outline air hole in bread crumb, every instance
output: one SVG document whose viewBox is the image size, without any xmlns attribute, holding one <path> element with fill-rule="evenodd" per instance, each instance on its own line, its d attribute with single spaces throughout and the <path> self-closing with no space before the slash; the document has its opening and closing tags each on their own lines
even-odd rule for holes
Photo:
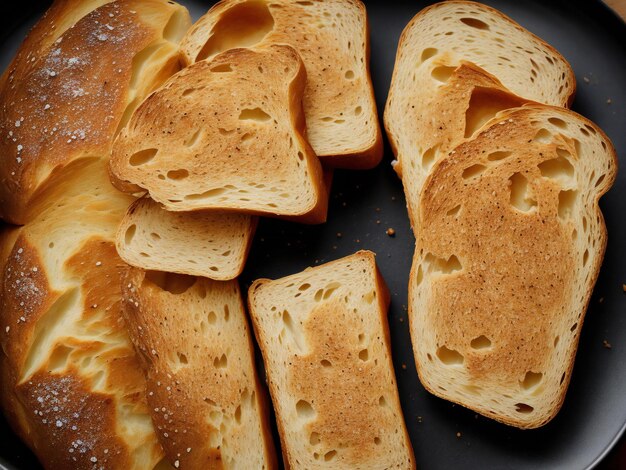
<svg viewBox="0 0 626 470">
<path fill-rule="evenodd" d="M 448 216 L 452 216 L 452 217 L 456 216 L 459 212 L 461 208 L 461 204 L 459 204 L 447 211 L 446 215 Z"/>
<path fill-rule="evenodd" d="M 384 396 L 380 396 L 378 402 L 379 406 L 384 407 L 388 406 L 387 405 L 387 402 Z"/>
<path fill-rule="evenodd" d="M 358 336 L 359 345 L 360 344 L 364 344 L 365 342 L 365 335 L 362 333 L 361 332 Z"/>
<path fill-rule="evenodd" d="M 577 329 L 578 325 L 578 323 L 575 323 L 571 326 L 570 331 L 573 332 Z"/>
<path fill-rule="evenodd" d="M 241 406 L 237 406 L 237 407 L 234 414 L 235 422 L 236 420 L 237 424 L 241 424 Z"/>
<path fill-rule="evenodd" d="M 504 159 L 512 155 L 512 151 L 498 151 L 490 153 L 487 157 L 487 161 L 499 161 Z"/>
<path fill-rule="evenodd" d="M 196 281 L 196 277 L 179 274 L 154 271 L 147 271 L 144 280 L 150 282 L 161 289 L 175 295 L 183 294 L 190 288 L 191 288 Z"/>
<path fill-rule="evenodd" d="M 446 83 L 450 78 L 453 74 L 457 67 L 451 66 L 446 66 L 442 65 L 436 67 L 432 69 L 431 74 L 432 78 L 442 83 Z"/>
<path fill-rule="evenodd" d="M 361 114 L 362 112 L 362 108 L 361 106 L 357 106 L 354 110 L 354 114 L 357 116 Z"/>
<path fill-rule="evenodd" d="M 416 286 L 419 286 L 423 280 L 423 270 L 421 265 L 419 265 L 417 271 L 417 275 L 416 273 L 415 280 Z"/>
<path fill-rule="evenodd" d="M 167 172 L 167 178 L 173 180 L 179 180 L 186 179 L 189 175 L 189 174 L 188 170 L 184 169 L 179 169 L 177 170 L 171 170 Z"/>
<path fill-rule="evenodd" d="M 217 315 L 215 314 L 216 313 L 212 311 L 208 313 L 207 318 L 208 323 L 214 325 L 212 324 L 216 324 L 217 320 Z"/>
<path fill-rule="evenodd" d="M 566 219 L 572 215 L 574 207 L 577 197 L 578 191 L 574 190 L 569 190 L 565 191 L 559 191 L 558 214 L 559 218 Z"/>
<path fill-rule="evenodd" d="M 322 299 L 327 300 L 340 286 L 341 288 L 341 284 L 336 282 L 332 282 L 334 283 L 331 283 L 327 286 Z"/>
<path fill-rule="evenodd" d="M 320 361 L 321 366 L 327 368 L 332 366 L 332 363 L 329 361 L 325 359 L 324 359 Z"/>
<path fill-rule="evenodd" d="M 461 18 L 460 21 L 470 27 L 481 30 L 489 30 L 490 26 L 486 23 L 478 19 L 469 17 L 464 17 L 466 18 Z"/>
<path fill-rule="evenodd" d="M 464 179 L 468 179 L 475 178 L 479 176 L 485 171 L 487 167 L 485 165 L 479 164 L 475 164 L 465 169 L 462 174 L 462 178 Z"/>
<path fill-rule="evenodd" d="M 126 229 L 124 237 L 124 241 L 126 245 L 130 245 L 136 233 L 137 225 L 133 224 Z"/>
<path fill-rule="evenodd" d="M 587 266 L 586 265 L 588 261 L 589 255 L 589 251 L 587 248 L 583 254 L 583 266 Z"/>
<path fill-rule="evenodd" d="M 548 117 L 548 122 L 559 128 L 564 130 L 567 129 L 567 123 L 563 120 L 559 118 L 553 117 L 549 118 Z"/>
<path fill-rule="evenodd" d="M 356 76 L 352 70 L 347 70 L 344 75 L 346 79 L 351 80 Z"/>
<path fill-rule="evenodd" d="M 302 152 L 300 151 L 299 150 L 297 154 L 300 161 L 303 161 L 304 160 L 304 156 Z"/>
<path fill-rule="evenodd" d="M 600 186 L 603 181 L 604 181 L 605 177 L 605 175 L 601 175 L 596 181 L 595 183 L 595 187 L 596 187 Z"/>
<path fill-rule="evenodd" d="M 211 72 L 216 73 L 226 73 L 234 71 L 231 65 L 232 64 L 224 63 L 226 64 L 221 64 L 214 67 L 210 69 Z"/>
<path fill-rule="evenodd" d="M 149 236 L 153 239 L 151 240 L 157 241 L 161 239 L 160 235 L 154 232 L 153 232 L 149 234 L 151 235 Z"/>
<path fill-rule="evenodd" d="M 209 58 L 223 51 L 239 47 L 249 47 L 261 41 L 274 27 L 274 20 L 267 5 L 263 2 L 257 1 L 248 1 L 233 6 L 225 12 L 211 30 L 212 34 L 196 57 L 196 62 Z"/>
<path fill-rule="evenodd" d="M 337 451 L 336 450 L 332 450 L 327 452 L 324 454 L 324 460 L 328 462 L 329 461 L 333 460 L 336 456 L 337 455 Z"/>
<path fill-rule="evenodd" d="M 178 362 L 181 364 L 188 364 L 188 360 L 185 354 L 181 353 L 182 352 L 177 352 Z"/>
<path fill-rule="evenodd" d="M 436 272 L 444 274 L 451 274 L 462 269 L 462 266 L 457 256 L 452 254 L 448 259 L 437 257 L 429 253 L 425 256 L 424 261 L 425 263 Z"/>
<path fill-rule="evenodd" d="M 47 366 L 49 371 L 53 372 L 61 371 L 65 369 L 69 359 L 70 354 L 75 350 L 70 347 L 63 345 L 57 345 L 54 349 L 54 351 L 50 357 Z"/>
<path fill-rule="evenodd" d="M 371 291 L 364 295 L 364 299 L 368 304 L 372 304 L 376 298 L 376 291 Z"/>
<path fill-rule="evenodd" d="M 369 358 L 369 353 L 368 349 L 362 349 L 358 354 L 359 359 L 363 361 L 367 361 Z"/>
<path fill-rule="evenodd" d="M 509 178 L 510 190 L 510 202 L 513 207 L 522 212 L 528 212 L 537 206 L 537 202 L 530 197 L 528 189 L 528 181 L 525 176 L 520 173 L 515 173 Z"/>
<path fill-rule="evenodd" d="M 533 141 L 542 143 L 547 144 L 552 142 L 553 134 L 548 130 L 544 128 L 540 128 L 537 132 L 533 138 Z"/>
<path fill-rule="evenodd" d="M 543 374 L 530 371 L 528 371 L 525 375 L 523 380 L 519 383 L 524 390 L 529 391 L 536 388 L 539 385 L 543 378 Z"/>
<path fill-rule="evenodd" d="M 523 104 L 521 100 L 513 96 L 501 91 L 489 88 L 481 87 L 476 87 L 472 92 L 467 110 L 465 114 L 465 121 L 466 123 L 464 136 L 468 138 L 481 129 L 485 123 L 496 116 L 498 112 L 507 109 L 517 107 Z"/>
<path fill-rule="evenodd" d="M 144 165 L 152 161 L 158 152 L 158 149 L 151 148 L 149 149 L 145 149 L 135 153 L 130 156 L 129 161 L 130 166 L 139 166 Z"/>
<path fill-rule="evenodd" d="M 258 107 L 256 108 L 251 108 L 243 109 L 240 113 L 238 120 L 251 120 L 259 122 L 264 122 L 270 120 L 272 117 L 259 107 Z"/>
<path fill-rule="evenodd" d="M 560 340 L 560 336 L 557 335 L 554 339 L 553 346 L 556 348 L 558 345 Z"/>
<path fill-rule="evenodd" d="M 303 291 L 309 290 L 308 289 L 312 286 L 308 283 L 303 283 L 305 284 L 300 285 L 298 289 L 298 290 Z"/>
<path fill-rule="evenodd" d="M 305 419 L 309 419 L 313 418 L 316 414 L 316 412 L 312 406 L 308 401 L 304 400 L 299 400 L 296 404 L 296 412 L 300 418 Z"/>
<path fill-rule="evenodd" d="M 434 146 L 426 150 L 422 155 L 422 159 L 421 163 L 423 169 L 428 170 L 431 168 L 436 158 L 438 151 L 438 146 Z"/>
<path fill-rule="evenodd" d="M 457 365 L 462 365 L 464 362 L 464 358 L 462 354 L 455 350 L 447 348 L 446 346 L 442 346 L 437 349 L 436 354 L 440 361 L 446 365 L 454 366 Z"/>
<path fill-rule="evenodd" d="M 563 373 L 560 379 L 560 385 L 562 385 L 565 379 L 566 375 L 567 374 Z"/>
<path fill-rule="evenodd" d="M 572 155 L 564 149 L 557 149 L 558 157 L 544 161 L 537 166 L 541 172 L 542 176 L 555 179 L 562 178 L 571 178 L 574 174 L 574 168 L 568 159 Z"/>
<path fill-rule="evenodd" d="M 490 339 L 483 335 L 481 335 L 471 340 L 470 345 L 472 349 L 478 350 L 490 348 L 492 345 L 492 343 Z"/>
<path fill-rule="evenodd" d="M 310 445 L 312 445 L 314 446 L 319 444 L 320 442 L 320 437 L 319 433 L 315 432 L 313 432 L 310 434 L 309 441 Z"/>
<path fill-rule="evenodd" d="M 515 405 L 517 413 L 527 414 L 531 413 L 535 410 L 534 409 L 533 407 L 527 404 L 522 403 L 518 403 Z"/>
<path fill-rule="evenodd" d="M 379 437 L 375 437 L 374 440 L 374 442 L 376 445 L 380 445 L 381 443 L 381 439 Z"/>
<path fill-rule="evenodd" d="M 195 145 L 200 139 L 203 133 L 202 129 L 198 129 L 187 139 L 185 140 L 183 144 L 187 147 L 191 147 Z"/>
<path fill-rule="evenodd" d="M 438 53 L 438 49 L 434 48 L 427 48 L 422 51 L 421 57 L 421 61 L 422 63 L 429 59 L 433 57 Z"/>
<path fill-rule="evenodd" d="M 221 369 L 226 368 L 228 363 L 228 360 L 226 354 L 223 354 L 219 357 L 215 357 L 213 363 L 214 367 Z"/>
</svg>

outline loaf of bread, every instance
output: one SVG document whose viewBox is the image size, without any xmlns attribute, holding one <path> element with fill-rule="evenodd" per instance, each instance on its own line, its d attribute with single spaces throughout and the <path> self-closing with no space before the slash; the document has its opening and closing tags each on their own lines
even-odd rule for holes
<svg viewBox="0 0 626 470">
<path fill-rule="evenodd" d="M 57 0 L 37 24 L 23 43 L 14 59 L 0 79 L 0 181 L 0 218 L 13 223 L 23 224 L 36 215 L 32 213 L 38 199 L 46 199 L 45 190 L 63 180 L 64 168 L 90 158 L 108 158 L 113 136 L 146 94 L 179 68 L 178 42 L 190 24 L 188 12 L 182 6 L 163 0 L 122 0 L 110 3 L 99 0 Z"/>
<path fill-rule="evenodd" d="M 277 467 L 270 428 L 265 391 L 258 381 L 254 363 L 254 350 L 237 281 L 222 282 L 188 276 L 130 269 L 124 281 L 124 313 L 133 342 L 140 352 L 147 381 L 148 402 L 159 439 L 171 464 L 176 468 L 201 469 L 273 469 Z"/>
<path fill-rule="evenodd" d="M 541 105 L 531 105 L 505 111 L 435 165 L 425 183 L 420 202 L 415 256 L 409 285 L 409 314 L 416 364 L 422 383 L 430 392 L 504 423 L 523 428 L 534 428 L 549 422 L 560 409 L 569 382 L 584 316 L 601 265 L 606 243 L 606 228 L 597 202 L 614 182 L 617 162 L 611 142 L 596 125 L 569 110 Z"/>
<path fill-rule="evenodd" d="M 130 206 L 117 231 L 116 242 L 117 250 L 122 259 L 130 265 L 150 270 L 201 276 L 218 280 L 230 280 L 236 278 L 243 269 L 256 227 L 258 219 L 249 215 L 233 213 L 229 214 L 198 211 L 188 213 L 167 211 L 149 198 L 140 198 Z"/>
<path fill-rule="evenodd" d="M 325 220 L 328 198 L 319 161 L 304 138 L 305 124 L 301 101 L 306 77 L 304 67 L 296 51 L 289 46 L 277 45 L 261 50 L 235 49 L 227 51 L 210 61 L 199 62 L 179 72 L 145 100 L 116 139 L 110 164 L 113 181 L 120 189 L 128 191 L 147 190 L 152 198 L 170 211 L 185 211 L 205 209 L 224 210 L 281 216 L 298 217 L 303 221 L 317 223 Z"/>
<path fill-rule="evenodd" d="M 397 161 L 394 167 L 403 180 L 409 213 L 414 227 L 419 194 L 430 169 L 436 161 L 446 155 L 462 140 L 470 136 L 499 111 L 532 101 L 559 106 L 568 106 L 573 99 L 575 88 L 575 77 L 569 64 L 557 51 L 498 11 L 482 4 L 465 1 L 447 1 L 425 8 L 414 17 L 403 31 L 398 48 L 391 85 L 385 111 L 385 127 Z"/>
<path fill-rule="evenodd" d="M 286 468 L 324 468 L 341 469 L 364 468 L 415 468 L 411 443 L 407 434 L 398 395 L 391 355 L 388 326 L 386 316 L 390 296 L 383 280 L 377 269 L 373 252 L 361 251 L 351 256 L 274 281 L 259 279 L 250 287 L 248 301 L 257 339 L 263 356 L 271 394 L 276 414 Z"/>
<path fill-rule="evenodd" d="M 105 163 L 95 160 L 79 172 L 65 173 L 63 186 L 65 194 L 44 210 L 25 227 L 13 230 L 3 238 L 5 255 L 10 249 L 2 274 L 2 304 L 0 310 L 0 342 L 3 351 L 1 391 L 3 410 L 14 430 L 29 445 L 47 469 L 69 468 L 90 469 L 95 467 L 139 469 L 152 468 L 161 460 L 162 452 L 153 429 L 144 395 L 145 381 L 120 313 L 122 261 L 118 258 L 113 241 L 116 228 L 131 198 L 113 189 L 108 180 Z"/>
<path fill-rule="evenodd" d="M 326 165 L 343 168 L 372 168 L 378 164 L 382 156 L 382 140 L 369 71 L 369 31 L 365 7 L 360 0 L 327 0 L 320 2 L 281 0 L 262 2 L 242 0 L 224 0 L 218 3 L 191 28 L 181 43 L 187 65 L 202 60 L 209 59 L 228 49 L 238 47 L 257 47 L 280 43 L 292 45 L 302 58 L 307 70 L 307 82 L 304 97 L 304 108 L 307 125 L 307 137 L 315 152 Z"/>
<path fill-rule="evenodd" d="M 145 398 L 145 380 L 121 315 L 121 275 L 124 264 L 115 252 L 114 237 L 119 223 L 132 198 L 112 188 L 107 173 L 107 162 L 116 130 L 123 125 L 142 98 L 180 68 L 178 42 L 191 22 L 187 10 L 167 0 L 131 0 L 107 1 L 57 0 L 30 33 L 0 81 L 0 181 L 0 218 L 26 226 L 5 231 L 0 238 L 0 317 L 2 353 L 0 357 L 0 398 L 4 412 L 14 430 L 36 454 L 45 468 L 93 469 L 98 468 L 148 469 L 158 466 L 164 454 L 155 434 Z"/>
</svg>

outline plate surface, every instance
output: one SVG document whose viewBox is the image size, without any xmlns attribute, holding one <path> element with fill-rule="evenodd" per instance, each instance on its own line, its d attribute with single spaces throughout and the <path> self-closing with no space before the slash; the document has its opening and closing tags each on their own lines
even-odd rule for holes
<svg viewBox="0 0 626 470">
<path fill-rule="evenodd" d="M 242 284 L 245 289 L 257 277 L 275 278 L 364 249 L 376 251 L 378 263 L 393 295 L 389 318 L 397 378 L 406 421 L 413 444 L 418 468 L 435 469 L 472 468 L 525 469 L 543 468 L 566 469 L 595 467 L 619 438 L 626 422 L 626 300 L 622 287 L 626 280 L 626 172 L 620 172 L 614 187 L 601 201 L 609 233 L 607 254 L 585 321 L 571 384 L 562 410 L 552 422 L 539 430 L 521 431 L 494 422 L 428 394 L 419 383 L 414 366 L 406 313 L 408 277 L 414 242 L 408 222 L 402 188 L 389 163 L 393 157 L 386 142 L 384 162 L 374 170 L 362 172 L 336 171 L 327 224 L 312 227 L 272 220 L 261 221 Z M 626 25 L 599 1 L 548 1 L 490 0 L 485 2 L 499 9 L 558 49 L 575 69 L 578 86 L 574 109 L 599 124 L 613 141 L 619 156 L 626 153 Z M 412 16 L 429 3 L 421 1 L 366 1 L 371 25 L 371 68 L 380 115 L 386 99 L 399 35 Z M 30 26 L 39 17 L 48 2 L 38 0 L 4 1 L 0 6 L 0 68 L 4 69 Z M 40 468 L 30 453 L 1 420 L 0 425 L 0 456 L 12 470 Z M 213 1 L 181 0 L 197 19 Z M 394 238 L 387 236 L 385 230 L 391 226 L 397 232 Z M 612 344 L 611 350 L 603 347 L 603 339 Z"/>
</svg>

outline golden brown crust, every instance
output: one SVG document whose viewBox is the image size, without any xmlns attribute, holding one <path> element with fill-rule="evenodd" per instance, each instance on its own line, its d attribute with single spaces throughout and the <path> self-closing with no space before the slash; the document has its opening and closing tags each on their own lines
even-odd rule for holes
<svg viewBox="0 0 626 470">
<path fill-rule="evenodd" d="M 29 204 L 32 197 L 45 186 L 58 183 L 53 172 L 82 157 L 106 158 L 119 122 L 131 100 L 178 67 L 175 49 L 163 36 L 168 20 L 181 8 L 160 0 L 118 0 L 91 11 L 89 7 L 97 7 L 101 2 L 62 1 L 55 3 L 26 40 L 0 82 L 0 153 L 4 162 L 0 167 L 0 217 L 14 223 L 24 223 L 31 217 Z M 142 50 L 157 44 L 168 47 L 173 60 L 164 60 L 162 70 L 151 70 L 150 78 L 133 76 L 133 61 Z M 145 83 L 136 84 L 139 79 Z M 81 18 L 76 14 L 86 14 Z"/>
</svg>

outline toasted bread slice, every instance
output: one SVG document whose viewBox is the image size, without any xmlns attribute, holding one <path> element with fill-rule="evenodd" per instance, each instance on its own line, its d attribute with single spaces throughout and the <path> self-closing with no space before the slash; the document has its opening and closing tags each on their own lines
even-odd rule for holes
<svg viewBox="0 0 626 470">
<path fill-rule="evenodd" d="M 151 197 L 170 211 L 187 211 L 205 209 L 218 209 L 269 215 L 299 217 L 308 222 L 321 222 L 325 220 L 328 201 L 320 163 L 303 136 L 305 125 L 301 101 L 307 73 L 295 49 L 285 45 L 276 45 L 262 50 L 232 49 L 209 61 L 199 62 L 181 71 L 145 100 L 115 141 L 110 167 L 114 183 L 122 190 L 133 191 L 132 185 L 148 190 Z"/>
<path fill-rule="evenodd" d="M 141 356 L 147 382 L 147 393 L 153 422 L 168 459 L 175 468 L 276 469 L 276 458 L 269 426 L 268 411 L 264 391 L 255 371 L 253 346 L 237 281 L 221 282 L 181 275 L 145 271 L 134 268 L 129 270 L 124 283 L 124 313 L 132 339 Z"/>
<path fill-rule="evenodd" d="M 271 394 L 277 418 L 285 465 L 292 468 L 324 468 L 341 469 L 364 468 L 415 468 L 412 448 L 405 426 L 396 386 L 386 314 L 389 302 L 389 295 L 383 279 L 377 270 L 373 252 L 361 251 L 351 256 L 274 281 L 259 279 L 250 287 L 248 301 L 257 339 L 263 356 Z"/>
<path fill-rule="evenodd" d="M 517 106 L 525 102 L 536 102 L 567 107 L 573 99 L 575 88 L 575 77 L 567 61 L 553 48 L 499 12 L 485 5 L 464 1 L 450 1 L 436 4 L 423 10 L 414 17 L 404 30 L 400 40 L 390 89 L 385 110 L 385 126 L 397 163 L 394 168 L 404 182 L 410 216 L 413 222 L 420 191 L 431 166 L 464 139 L 468 137 L 498 111 Z M 501 92 L 512 93 L 508 97 Z"/>
<path fill-rule="evenodd" d="M 535 428 L 549 422 L 560 409 L 568 386 L 585 311 L 599 271 L 606 244 L 606 228 L 597 202 L 615 180 L 617 160 L 611 142 L 596 125 L 569 110 L 541 105 L 531 105 L 506 111 L 473 138 L 466 141 L 435 166 L 422 191 L 415 254 L 409 289 L 409 313 L 416 364 L 422 384 L 431 392 L 489 417 L 520 428 Z"/>
<path fill-rule="evenodd" d="M 33 29 L 0 79 L 0 182 L 0 218 L 13 223 L 23 224 L 36 217 L 34 200 L 40 199 L 40 193 L 60 182 L 68 165 L 85 158 L 108 158 L 113 138 L 119 128 L 145 96 L 180 68 L 178 43 L 191 23 L 187 10 L 178 4 L 164 0 L 128 0 L 113 2 L 101 0 L 66 0 L 55 2 Z"/>
<path fill-rule="evenodd" d="M 198 211 L 187 213 L 165 211 L 159 204 L 148 198 L 141 198 L 134 202 L 129 208 L 119 227 L 116 238 L 116 245 L 119 255 L 130 265 L 148 270 L 153 270 L 206 277 L 217 280 L 230 280 L 236 278 L 243 269 L 258 221 L 256 217 L 243 214 L 206 212 Z"/>
<path fill-rule="evenodd" d="M 388 114 L 391 129 L 401 132 L 394 141 L 398 147 L 394 145 L 397 158 L 394 169 L 402 179 L 411 221 L 414 228 L 421 190 L 426 179 L 434 164 L 449 153 L 458 144 L 464 139 L 470 137 L 499 112 L 525 104 L 527 101 L 509 92 L 497 79 L 478 67 L 468 62 L 463 62 L 457 67 L 449 68 L 450 76 L 435 86 L 431 72 L 443 67 L 447 68 L 439 58 L 431 59 L 430 65 L 415 72 L 416 86 L 424 90 L 431 89 L 430 93 L 425 93 L 415 104 L 405 103 L 409 110 L 403 110 L 400 124 Z"/>
<path fill-rule="evenodd" d="M 287 0 L 264 2 L 253 0 L 225 0 L 218 3 L 192 27 L 183 40 L 181 47 L 188 64 L 213 57 L 221 52 L 234 47 L 252 47 L 278 43 L 289 44 L 297 50 L 305 64 L 307 72 L 307 82 L 304 97 L 304 109 L 307 125 L 307 137 L 313 148 L 325 165 L 342 168 L 371 168 L 378 164 L 382 156 L 382 139 L 369 70 L 369 31 L 365 7 L 360 0 L 329 0 L 322 2 L 303 2 Z"/>
</svg>

